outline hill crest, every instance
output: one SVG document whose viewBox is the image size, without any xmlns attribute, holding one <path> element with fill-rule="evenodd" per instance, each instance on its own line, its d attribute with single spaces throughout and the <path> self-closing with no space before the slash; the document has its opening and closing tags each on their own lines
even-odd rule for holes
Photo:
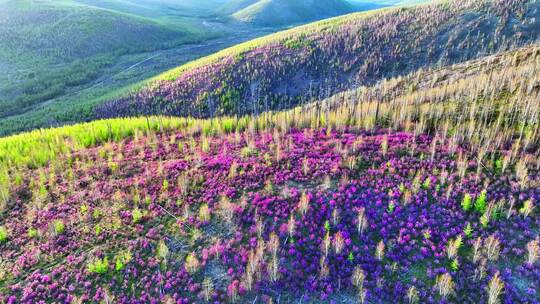
<svg viewBox="0 0 540 304">
<path fill-rule="evenodd" d="M 300 23 L 323 19 L 353 12 L 352 6 L 347 2 L 343 0 L 300 0 L 296 1 L 284 0 L 260 0 L 240 10 L 235 12 L 231 15 L 233 19 L 240 21 L 261 25 L 273 26 L 278 25 Z"/>
</svg>

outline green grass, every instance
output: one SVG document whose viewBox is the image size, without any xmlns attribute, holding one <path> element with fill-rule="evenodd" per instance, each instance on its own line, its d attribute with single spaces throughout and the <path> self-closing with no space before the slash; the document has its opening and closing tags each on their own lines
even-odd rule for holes
<svg viewBox="0 0 540 304">
<path fill-rule="evenodd" d="M 58 160 L 72 152 L 92 147 L 111 141 L 117 142 L 128 137 L 156 132 L 164 132 L 171 130 L 195 131 L 199 130 L 208 135 L 220 132 L 231 132 L 237 130 L 245 130 L 250 122 L 262 123 L 262 118 L 238 117 L 228 117 L 205 120 L 186 118 L 157 116 L 155 117 L 123 118 L 100 120 L 55 128 L 34 130 L 26 133 L 0 138 L 0 173 L 23 167 L 30 168 L 40 168 L 52 161 Z M 0 181 L 4 180 L 0 174 Z M 275 119 L 282 115 L 276 115 Z"/>
<path fill-rule="evenodd" d="M 186 119 L 166 118 L 160 117 L 158 118 L 142 118 L 105 120 L 79 124 L 52 129 L 44 130 L 35 130 L 31 132 L 12 136 L 0 139 L 0 161 L 5 167 L 12 168 L 22 166 L 26 166 L 35 168 L 43 166 L 51 160 L 55 159 L 69 151 L 74 150 L 91 147 L 107 141 L 111 141 L 119 140 L 132 135 L 139 131 L 141 132 L 149 130 L 166 130 L 172 128 L 179 128 L 182 126 L 188 126 L 190 120 Z"/>
</svg>

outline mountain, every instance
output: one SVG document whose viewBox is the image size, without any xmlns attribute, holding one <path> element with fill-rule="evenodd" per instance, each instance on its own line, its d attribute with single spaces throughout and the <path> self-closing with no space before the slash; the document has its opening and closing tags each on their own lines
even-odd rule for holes
<svg viewBox="0 0 540 304">
<path fill-rule="evenodd" d="M 96 116 L 102 118 L 122 116 L 158 114 L 204 117 L 227 114 L 240 115 L 293 107 L 298 104 L 326 97 L 353 87 L 372 84 L 383 78 L 398 76 L 420 69 L 457 63 L 489 54 L 538 41 L 539 2 L 524 0 L 508 2 L 503 0 L 487 1 L 472 2 L 454 1 L 444 1 L 418 6 L 385 9 L 364 13 L 358 13 L 319 22 L 262 38 L 225 50 L 213 55 L 179 67 L 155 78 L 128 95 L 103 104 L 96 108 Z"/>
<path fill-rule="evenodd" d="M 303 23 L 327 18 L 345 14 L 353 11 L 352 6 L 347 2 L 343 0 L 299 0 L 295 1 L 285 0 L 260 0 L 232 14 L 232 18 L 239 21 L 246 22 L 258 25 L 269 26 L 291 25 L 297 23 Z"/>
<path fill-rule="evenodd" d="M 335 0 L 325 1 L 300 1 L 274 0 L 270 1 L 258 0 L 228 0 L 214 12 L 220 16 L 231 16 L 235 19 L 265 25 L 274 25 L 282 23 L 288 25 L 312 20 L 312 21 L 344 14 L 353 11 L 362 11 L 397 5 L 408 5 L 428 2 L 431 0 L 386 0 L 382 1 L 364 0 L 355 0 L 339 1 Z M 288 23 L 283 21 L 288 19 Z"/>
<path fill-rule="evenodd" d="M 538 119 L 540 108 L 540 47 L 536 45 L 452 65 L 435 67 L 387 79 L 290 110 L 253 116 L 208 119 L 149 117 L 102 120 L 59 128 L 35 131 L 0 139 L 0 303 L 85 302 L 130 304 L 141 303 L 252 303 L 256 302 L 357 303 L 533 303 L 539 301 L 539 218 L 536 203 L 540 198 L 540 126 Z"/>
</svg>

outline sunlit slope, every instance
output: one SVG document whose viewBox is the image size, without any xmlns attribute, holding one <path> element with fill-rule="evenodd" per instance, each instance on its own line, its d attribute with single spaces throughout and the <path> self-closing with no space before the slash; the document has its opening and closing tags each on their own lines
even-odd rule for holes
<svg viewBox="0 0 540 304">
<path fill-rule="evenodd" d="M 349 3 L 343 0 L 301 0 L 297 1 L 277 0 L 261 0 L 245 8 L 234 13 L 232 17 L 237 20 L 260 25 L 273 26 L 300 23 L 328 18 L 352 12 L 353 8 Z"/>
<path fill-rule="evenodd" d="M 174 30 L 160 26 L 152 20 L 97 7 L 80 4 L 74 1 L 21 0 L 3 2 L 0 12 L 1 20 L 2 49 L 1 56 L 2 61 L 7 63 L 26 62 L 31 59 L 38 60 L 47 60 L 51 62 L 59 62 L 71 60 L 101 52 L 118 50 L 122 48 L 129 49 L 134 47 L 145 48 L 155 48 L 161 44 L 168 43 L 170 36 L 175 36 L 180 40 L 182 31 L 187 35 L 187 29 L 181 28 Z M 143 34 L 146 39 L 139 39 Z"/>
<path fill-rule="evenodd" d="M 229 0 L 221 6 L 216 11 L 216 13 L 222 16 L 227 16 L 235 13 L 260 1 L 258 0 Z"/>
<path fill-rule="evenodd" d="M 97 117 L 107 117 L 146 114 L 190 115 L 200 117 L 229 114 L 259 113 L 269 109 L 284 109 L 302 102 L 323 98 L 332 94 L 355 86 L 373 83 L 383 78 L 406 74 L 415 70 L 459 62 L 537 41 L 539 33 L 537 17 L 540 13 L 538 2 L 523 0 L 510 2 L 498 0 L 469 2 L 457 1 L 441 1 L 431 4 L 353 14 L 319 22 L 252 41 L 185 65 L 157 77 L 130 95 L 104 104 L 96 109 Z"/>
<path fill-rule="evenodd" d="M 195 0 L 184 0 L 180 1 L 170 0 L 72 0 L 72 1 L 89 5 L 137 15 L 147 17 L 165 23 L 169 23 L 174 20 L 178 21 L 178 18 L 172 17 L 193 17 L 206 16 L 214 13 L 215 9 L 228 1 L 226 0 L 207 0 L 203 1 Z"/>
<path fill-rule="evenodd" d="M 188 24 L 170 27 L 150 19 L 107 9 L 84 5 L 73 1 L 55 1 L 22 0 L 0 2 L 0 67 L 3 72 L 0 76 L 0 117 L 10 116 L 47 101 L 52 98 L 65 94 L 69 89 L 93 80 L 100 76 L 107 67 L 111 66 L 119 55 L 159 49 L 186 42 L 193 41 L 198 37 Z"/>
</svg>

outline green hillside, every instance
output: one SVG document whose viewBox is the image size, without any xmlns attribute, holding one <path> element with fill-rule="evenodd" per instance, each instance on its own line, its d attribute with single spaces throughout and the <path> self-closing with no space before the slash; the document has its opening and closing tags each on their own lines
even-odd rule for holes
<svg viewBox="0 0 540 304">
<path fill-rule="evenodd" d="M 184 0 L 180 1 L 170 0 L 72 0 L 72 1 L 93 6 L 136 15 L 151 18 L 156 21 L 173 25 L 186 20 L 192 20 L 198 17 L 205 17 L 214 13 L 217 7 L 224 5 L 229 0 L 207 0 L 203 1 L 195 0 Z"/>
<path fill-rule="evenodd" d="M 260 1 L 261 0 L 229 0 L 217 9 L 216 12 L 219 15 L 223 16 L 227 16 L 233 14 L 254 4 Z"/>
<path fill-rule="evenodd" d="M 261 25 L 279 25 L 299 23 L 327 18 L 352 12 L 353 10 L 352 6 L 343 0 L 300 0 L 296 1 L 280 0 L 261 0 L 232 14 L 232 17 L 236 20 Z"/>
<path fill-rule="evenodd" d="M 128 90 L 134 84 L 186 62 L 247 40 L 267 34 L 278 29 L 262 28 L 216 19 L 215 10 L 226 3 L 233 7 L 236 1 L 218 0 L 201 1 L 141 0 L 2 0 L 0 6 L 0 68 L 3 72 L 0 76 L 0 135 L 39 127 L 56 125 L 90 119 L 95 106 Z"/>
<path fill-rule="evenodd" d="M 156 50 L 203 39 L 207 34 L 193 27 L 187 22 L 183 25 L 178 24 L 174 27 L 167 27 L 153 20 L 137 16 L 80 4 L 70 1 L 46 1 L 20 0 L 3 2 L 0 7 L 0 66 L 4 72 L 0 77 L 0 117 L 10 116 L 55 97 L 65 94 L 70 89 L 99 77 L 105 69 L 112 65 L 117 57 L 124 54 Z"/>
</svg>

